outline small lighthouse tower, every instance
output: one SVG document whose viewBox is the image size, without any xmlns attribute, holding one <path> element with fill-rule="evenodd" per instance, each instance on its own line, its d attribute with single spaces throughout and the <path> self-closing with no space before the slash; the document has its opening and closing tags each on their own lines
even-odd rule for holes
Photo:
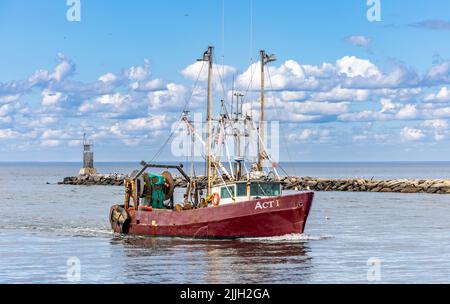
<svg viewBox="0 0 450 304">
<path fill-rule="evenodd" d="M 83 167 L 78 174 L 83 175 L 93 175 L 97 174 L 97 171 L 94 167 L 94 160 L 93 143 L 92 141 L 87 139 L 86 134 L 84 134 L 83 137 Z"/>
</svg>

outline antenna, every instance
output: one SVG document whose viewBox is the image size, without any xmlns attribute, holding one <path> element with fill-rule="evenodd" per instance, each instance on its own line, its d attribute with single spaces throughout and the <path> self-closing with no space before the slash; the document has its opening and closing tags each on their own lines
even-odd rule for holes
<svg viewBox="0 0 450 304">
<path fill-rule="evenodd" d="M 244 94 L 237 92 L 236 92 L 233 94 L 236 98 L 236 111 L 234 112 L 235 116 L 236 121 L 237 120 L 242 116 L 243 108 L 243 100 Z"/>
<path fill-rule="evenodd" d="M 253 59 L 252 55 L 253 53 L 253 0 L 250 0 L 250 51 L 249 49 L 250 64 L 252 63 Z"/>
<path fill-rule="evenodd" d="M 233 115 L 233 106 L 234 102 L 235 86 L 235 75 L 233 74 L 232 90 L 232 94 L 231 107 L 231 113 L 229 114 Z"/>
<path fill-rule="evenodd" d="M 226 74 L 225 73 L 225 34 L 225 0 L 222 0 L 222 75 Z"/>
</svg>

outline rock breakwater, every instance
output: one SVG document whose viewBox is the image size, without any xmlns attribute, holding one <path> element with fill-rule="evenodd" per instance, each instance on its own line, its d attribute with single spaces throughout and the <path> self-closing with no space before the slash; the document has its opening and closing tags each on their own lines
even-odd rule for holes
<svg viewBox="0 0 450 304">
<path fill-rule="evenodd" d="M 299 178 L 295 177 L 287 177 L 282 180 L 284 189 L 291 190 L 303 190 L 308 189 L 314 191 L 337 191 L 360 192 L 365 192 L 416 193 L 443 194 L 450 194 L 450 180 L 428 180 L 424 179 L 420 180 L 395 179 L 387 180 L 346 179 L 328 179 L 308 177 L 303 177 Z"/>
<path fill-rule="evenodd" d="M 308 177 L 283 177 L 281 181 L 284 190 L 300 190 L 323 191 L 371 192 L 375 192 L 384 193 L 388 192 L 395 193 L 417 193 L 440 194 L 450 194 L 450 180 L 438 179 L 440 180 L 416 179 L 412 180 L 404 179 L 377 180 L 357 179 L 332 179 Z M 94 175 L 87 175 L 71 177 L 67 177 L 58 184 L 67 185 L 91 186 L 95 185 L 102 186 L 122 186 L 127 175 L 121 174 L 109 174 L 105 175 L 98 174 Z M 175 177 L 175 187 L 186 187 L 187 183 L 182 177 Z M 204 185 L 207 178 L 199 177 L 199 184 Z"/>
<path fill-rule="evenodd" d="M 93 175 L 83 175 L 71 177 L 66 177 L 63 181 L 57 184 L 64 185 L 70 185 L 91 186 L 97 185 L 100 186 L 120 186 L 124 185 L 124 180 L 129 176 L 122 174 L 97 174 Z"/>
</svg>

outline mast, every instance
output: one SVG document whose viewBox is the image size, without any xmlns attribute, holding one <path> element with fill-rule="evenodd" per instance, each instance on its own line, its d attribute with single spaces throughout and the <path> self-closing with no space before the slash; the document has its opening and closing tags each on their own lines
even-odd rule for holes
<svg viewBox="0 0 450 304">
<path fill-rule="evenodd" d="M 207 179 L 207 196 L 211 195 L 212 177 L 213 173 L 212 172 L 212 150 L 211 152 L 212 146 L 212 72 L 213 66 L 214 48 L 213 46 L 209 46 L 207 51 L 204 54 L 202 59 L 199 59 L 199 61 L 208 61 L 208 89 L 207 96 L 207 133 L 208 131 L 207 140 L 207 157 L 206 161 Z"/>
<path fill-rule="evenodd" d="M 258 161 L 258 171 L 263 171 L 263 153 L 264 153 L 262 144 L 264 141 L 264 105 L 265 99 L 264 101 L 265 94 L 264 90 L 265 82 L 265 57 L 266 55 L 264 50 L 260 50 L 261 70 L 261 105 L 260 114 L 259 139 L 258 144 L 259 142 L 258 148 L 259 146 Z"/>
<path fill-rule="evenodd" d="M 236 178 L 238 181 L 241 177 L 242 168 L 241 167 L 242 163 L 241 148 L 241 134 L 240 129 L 241 125 L 240 124 L 242 120 L 242 114 L 243 112 L 242 107 L 244 94 L 236 92 L 232 95 L 236 98 L 236 108 L 235 113 L 231 114 L 235 116 L 230 120 L 234 120 L 233 134 L 234 138 L 235 150 L 235 160 L 234 169 Z M 236 123 L 237 125 L 239 127 L 236 127 Z"/>
<path fill-rule="evenodd" d="M 264 123 L 265 115 L 264 111 L 265 95 L 265 65 L 271 62 L 276 61 L 275 55 L 270 55 L 270 56 L 266 54 L 265 50 L 260 50 L 261 70 L 261 105 L 260 114 L 259 137 L 259 142 L 258 165 L 258 170 L 263 172 L 263 161 L 265 157 L 264 145 Z"/>
</svg>

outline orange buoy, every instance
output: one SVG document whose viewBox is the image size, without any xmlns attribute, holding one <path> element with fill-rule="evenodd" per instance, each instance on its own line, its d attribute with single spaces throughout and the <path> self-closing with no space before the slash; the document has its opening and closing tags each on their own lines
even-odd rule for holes
<svg viewBox="0 0 450 304">
<path fill-rule="evenodd" d="M 212 200 L 212 204 L 215 206 L 219 206 L 220 202 L 220 195 L 218 193 L 214 193 L 213 196 Z"/>
</svg>

